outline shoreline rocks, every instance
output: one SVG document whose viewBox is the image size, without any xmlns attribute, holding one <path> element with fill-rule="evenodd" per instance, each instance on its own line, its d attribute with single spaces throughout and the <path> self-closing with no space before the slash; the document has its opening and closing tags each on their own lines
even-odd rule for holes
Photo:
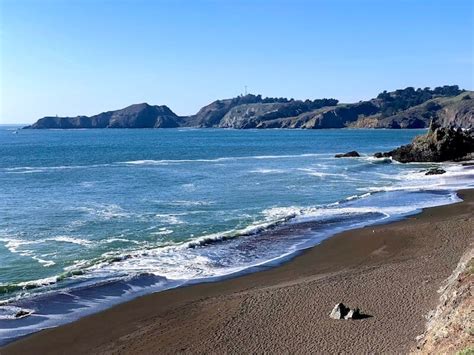
<svg viewBox="0 0 474 355">
<path fill-rule="evenodd" d="M 339 158 L 354 157 L 360 157 L 360 154 L 356 151 L 352 151 L 345 153 L 341 154 L 337 154 L 336 153 L 335 158 Z"/>
<path fill-rule="evenodd" d="M 444 169 L 440 168 L 432 168 L 425 172 L 425 175 L 440 175 L 446 173 L 446 171 Z"/>
<path fill-rule="evenodd" d="M 457 128 L 441 127 L 432 121 L 429 130 L 426 134 L 415 137 L 411 143 L 400 147 L 389 152 L 381 153 L 375 153 L 374 157 L 378 158 L 387 157 L 392 157 L 392 159 L 403 163 L 414 162 L 430 162 L 459 161 L 468 160 L 472 157 L 474 150 L 474 132 Z"/>
<path fill-rule="evenodd" d="M 23 310 L 19 310 L 15 315 L 14 317 L 17 319 L 22 318 L 24 318 L 31 315 L 32 313 L 32 311 Z"/>
<path fill-rule="evenodd" d="M 390 152 L 378 152 L 374 154 L 374 157 L 377 158 L 390 158 L 391 156 Z"/>
</svg>

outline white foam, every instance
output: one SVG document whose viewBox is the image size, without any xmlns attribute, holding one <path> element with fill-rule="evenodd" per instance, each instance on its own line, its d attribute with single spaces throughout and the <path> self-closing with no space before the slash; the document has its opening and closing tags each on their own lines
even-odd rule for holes
<svg viewBox="0 0 474 355">
<path fill-rule="evenodd" d="M 0 238 L 0 242 L 4 242 L 6 247 L 10 252 L 15 253 L 31 253 L 31 250 L 18 250 L 22 247 L 26 245 L 34 245 L 47 242 L 62 242 L 69 243 L 86 246 L 93 244 L 93 242 L 83 239 L 75 237 L 69 236 L 57 236 L 45 238 L 41 238 L 36 240 L 26 240 L 15 238 L 6 238 L 4 237 Z"/>
<path fill-rule="evenodd" d="M 275 207 L 266 209 L 261 212 L 265 216 L 266 220 L 272 221 L 277 220 L 292 218 L 303 213 L 303 209 L 302 207 L 294 206 L 290 206 L 286 207 Z"/>
<path fill-rule="evenodd" d="M 161 222 L 173 225 L 178 224 L 183 224 L 184 222 L 179 216 L 185 215 L 183 214 L 156 214 L 155 217 Z"/>
<path fill-rule="evenodd" d="M 122 162 L 123 164 L 138 165 L 157 165 L 167 161 L 161 160 L 137 160 L 133 161 L 128 161 Z"/>
<path fill-rule="evenodd" d="M 14 171 L 9 171 L 6 173 L 13 174 L 26 174 L 41 173 L 46 171 L 43 169 L 26 169 L 28 170 Z"/>
<path fill-rule="evenodd" d="M 390 157 L 386 157 L 378 158 L 371 156 L 362 156 L 364 157 L 360 157 L 359 159 L 367 161 L 371 163 L 378 164 L 392 163 L 397 162 Z"/>
<path fill-rule="evenodd" d="M 211 159 L 176 159 L 148 160 L 136 160 L 120 162 L 117 164 L 142 165 L 166 165 L 170 164 L 193 163 L 213 163 L 226 161 L 245 160 L 250 160 L 254 159 L 258 160 L 273 159 L 302 158 L 311 157 L 325 156 L 330 154 L 321 154 L 305 153 L 307 154 L 287 155 L 268 155 L 246 156 L 226 157 L 222 157 Z"/>
<path fill-rule="evenodd" d="M 51 241 L 68 243 L 80 245 L 85 246 L 89 246 L 93 244 L 94 243 L 88 240 L 70 236 L 62 235 L 63 236 L 59 236 L 51 237 L 39 240 L 39 242 L 44 242 Z"/>
<path fill-rule="evenodd" d="M 354 195 L 350 196 L 345 199 L 347 201 L 355 200 L 356 199 L 365 198 L 371 196 L 371 193 L 364 193 L 366 194 L 358 195 Z"/>
<path fill-rule="evenodd" d="M 336 206 L 341 204 L 342 203 L 360 199 L 366 198 L 371 196 L 373 194 L 370 192 L 362 194 L 358 195 L 352 195 L 348 197 L 341 201 L 338 201 L 334 203 L 327 205 L 330 206 Z"/>
<path fill-rule="evenodd" d="M 27 288 L 33 286 L 37 287 L 50 285 L 56 283 L 58 277 L 56 276 L 51 276 L 53 277 L 48 277 L 35 280 L 27 281 L 23 282 L 19 282 L 17 285 L 21 287 Z"/>
<path fill-rule="evenodd" d="M 117 218 L 128 218 L 133 216 L 133 214 L 126 211 L 120 206 L 116 204 L 98 204 L 90 206 L 86 206 L 74 208 L 75 210 L 87 213 L 90 215 L 98 217 L 104 220 L 109 220 Z"/>
<path fill-rule="evenodd" d="M 258 168 L 256 169 L 248 171 L 251 173 L 266 174 L 279 174 L 287 172 L 289 170 L 280 169 L 262 168 Z"/>
<path fill-rule="evenodd" d="M 25 245 L 29 245 L 37 243 L 36 241 L 30 241 L 16 238 L 2 237 L 1 239 L 0 237 L 0 241 L 5 243 L 5 247 L 12 253 L 20 253 L 19 248 L 20 248 Z"/>
<path fill-rule="evenodd" d="M 120 237 L 110 237 L 112 238 L 108 238 L 102 241 L 101 243 L 108 243 L 121 242 L 137 244 L 140 244 L 140 242 L 135 240 L 128 239 Z"/>
<path fill-rule="evenodd" d="M 26 166 L 15 167 L 5 168 L 0 169 L 0 171 L 4 171 L 8 173 L 26 174 L 31 173 L 42 173 L 46 172 L 59 170 L 76 169 L 82 169 L 102 167 L 106 166 L 110 166 L 110 164 L 93 164 L 91 165 L 75 165 L 53 166 L 42 166 L 38 167 Z"/>
<path fill-rule="evenodd" d="M 163 203 L 174 206 L 183 206 L 187 207 L 198 206 L 206 206 L 211 205 L 215 202 L 211 201 L 203 201 L 185 200 L 176 200 L 168 202 L 166 201 L 158 201 L 159 203 Z"/>
<path fill-rule="evenodd" d="M 474 181 L 474 168 L 469 166 L 465 167 L 458 164 L 437 164 L 440 168 L 444 169 L 447 173 L 436 175 L 425 175 L 427 168 L 433 166 L 433 163 L 417 165 L 417 168 L 409 169 L 404 169 L 397 174 L 381 177 L 390 178 L 397 181 L 395 184 L 386 186 L 368 187 L 360 188 L 356 189 L 360 191 L 382 192 L 401 191 L 446 190 L 453 190 L 465 188 L 473 185 Z M 383 174 L 377 174 L 380 176 Z M 426 166 L 421 168 L 424 165 Z"/>
<path fill-rule="evenodd" d="M 298 170 L 306 173 L 309 175 L 322 178 L 330 176 L 341 177 L 346 179 L 349 178 L 346 174 L 338 173 L 332 173 L 322 172 L 313 168 L 300 168 L 296 170 Z"/>
<path fill-rule="evenodd" d="M 32 260 L 33 259 L 37 261 L 45 267 L 49 267 L 55 265 L 55 262 L 51 260 L 46 260 L 36 256 L 32 256 Z"/>
<path fill-rule="evenodd" d="M 174 231 L 169 229 L 163 228 L 161 229 L 160 227 L 160 230 L 155 232 L 150 233 L 153 235 L 168 235 L 173 233 Z"/>
</svg>

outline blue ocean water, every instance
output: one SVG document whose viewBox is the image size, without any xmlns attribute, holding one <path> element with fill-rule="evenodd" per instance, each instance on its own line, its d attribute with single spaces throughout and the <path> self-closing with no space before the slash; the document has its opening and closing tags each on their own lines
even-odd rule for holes
<svg viewBox="0 0 474 355">
<path fill-rule="evenodd" d="M 436 164 L 400 164 L 387 159 L 373 159 L 371 155 L 406 143 L 424 130 L 222 130 L 215 129 L 117 130 L 18 130 L 11 126 L 0 126 L 0 344 L 35 331 L 67 322 L 139 295 L 195 282 L 206 281 L 274 265 L 342 230 L 397 219 L 429 206 L 458 202 L 455 190 L 474 185 L 474 169 L 456 164 L 442 164 L 447 174 L 427 177 L 420 171 Z M 357 149 L 363 155 L 359 158 L 336 159 L 333 154 Z M 19 308 L 34 311 L 30 317 L 13 319 Z"/>
</svg>

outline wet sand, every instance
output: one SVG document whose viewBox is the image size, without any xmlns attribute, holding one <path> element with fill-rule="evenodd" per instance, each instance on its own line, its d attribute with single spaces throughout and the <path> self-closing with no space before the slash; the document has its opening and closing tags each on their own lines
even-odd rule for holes
<svg viewBox="0 0 474 355">
<path fill-rule="evenodd" d="M 427 313 L 438 305 L 437 290 L 454 269 L 463 253 L 474 241 L 474 190 L 459 192 L 464 202 L 451 205 L 427 209 L 420 214 L 398 222 L 341 233 L 306 251 L 292 260 L 276 268 L 222 281 L 185 287 L 145 296 L 67 325 L 39 332 L 10 344 L 0 350 L 0 354 L 151 353 L 248 353 L 253 352 L 316 353 L 407 352 L 415 346 L 415 337 L 424 331 Z M 370 317 L 359 320 L 336 320 L 328 318 L 330 311 L 338 301 L 359 309 Z"/>
</svg>

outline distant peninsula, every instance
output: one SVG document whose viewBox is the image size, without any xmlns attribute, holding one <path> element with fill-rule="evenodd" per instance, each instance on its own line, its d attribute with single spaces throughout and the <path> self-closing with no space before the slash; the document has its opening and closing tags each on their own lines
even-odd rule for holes
<svg viewBox="0 0 474 355">
<path fill-rule="evenodd" d="M 375 98 L 355 103 L 344 104 L 335 99 L 298 100 L 283 98 L 264 98 L 260 95 L 250 94 L 229 99 L 217 100 L 202 108 L 196 114 L 189 116 L 179 116 L 166 106 L 155 106 L 144 103 L 131 105 L 123 109 L 105 112 L 92 116 L 61 117 L 51 116 L 44 117 L 24 129 L 66 129 L 89 128 L 174 128 L 178 127 L 247 129 L 256 128 L 290 128 L 313 129 L 336 128 L 426 128 L 433 119 L 441 126 L 468 128 L 474 128 L 474 92 L 460 89 L 457 85 L 447 85 L 433 89 L 408 87 L 390 92 L 384 91 Z"/>
</svg>

